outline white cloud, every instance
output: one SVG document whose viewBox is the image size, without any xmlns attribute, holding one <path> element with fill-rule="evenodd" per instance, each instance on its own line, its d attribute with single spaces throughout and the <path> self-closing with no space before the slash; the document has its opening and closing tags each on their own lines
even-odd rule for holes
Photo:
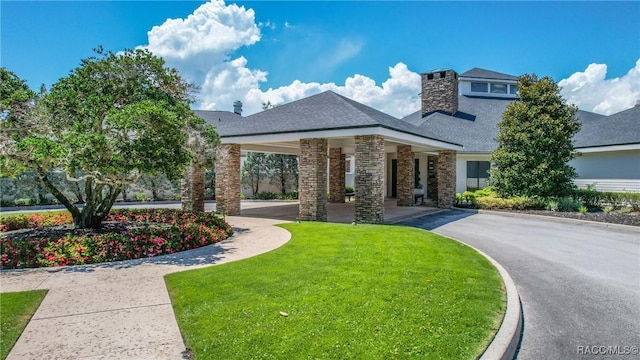
<svg viewBox="0 0 640 360">
<path fill-rule="evenodd" d="M 394 116 L 399 117 L 405 116 L 419 109 L 419 95 L 421 84 L 420 75 L 409 70 L 406 65 L 400 62 L 393 67 L 389 67 L 389 78 L 379 87 L 374 80 L 366 76 L 358 74 L 346 79 L 344 85 L 338 85 L 334 83 L 303 83 L 297 80 L 289 85 L 263 91 L 258 88 L 251 89 L 244 98 L 245 108 L 250 114 L 261 110 L 261 103 L 269 101 L 273 104 L 283 104 L 325 91 L 330 90 Z"/>
<path fill-rule="evenodd" d="M 562 87 L 561 94 L 568 102 L 577 105 L 580 109 L 608 115 L 633 107 L 640 98 L 640 59 L 638 59 L 634 67 L 625 75 L 621 77 L 612 79 L 605 79 L 607 71 L 607 64 L 591 64 L 586 68 L 584 72 L 577 72 L 573 74 L 566 79 L 561 80 L 558 84 Z"/>
<path fill-rule="evenodd" d="M 244 103 L 243 115 L 249 115 L 261 110 L 263 102 L 269 101 L 274 104 L 283 104 L 327 90 L 331 90 L 395 116 L 403 116 L 419 109 L 420 75 L 409 70 L 405 64 L 399 63 L 389 69 L 389 78 L 379 86 L 374 80 L 364 75 L 356 74 L 346 79 L 343 86 L 332 83 L 303 83 L 297 80 L 288 85 L 264 91 L 259 86 L 266 81 L 268 72 L 247 67 L 248 61 L 245 57 L 231 58 L 232 53 L 243 46 L 250 46 L 260 40 L 260 27 L 256 24 L 254 11 L 234 4 L 227 5 L 221 0 L 213 0 L 202 5 L 185 19 L 168 19 L 161 25 L 153 27 L 148 33 L 149 43 L 146 47 L 155 54 L 164 58 L 169 66 L 175 67 L 190 81 L 201 87 L 195 108 L 213 110 L 231 110 L 233 101 L 240 100 Z M 362 42 L 344 39 L 326 62 L 336 65 L 359 54 L 362 48 Z M 271 27 L 273 23 L 267 22 L 260 26 Z M 287 22 L 283 26 L 290 28 L 295 27 Z"/>
</svg>

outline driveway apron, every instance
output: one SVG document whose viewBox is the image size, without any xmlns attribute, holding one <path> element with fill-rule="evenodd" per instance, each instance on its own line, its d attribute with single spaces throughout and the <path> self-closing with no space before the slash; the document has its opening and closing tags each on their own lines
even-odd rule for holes
<svg viewBox="0 0 640 360">
<path fill-rule="evenodd" d="M 455 211 L 447 211 L 441 213 L 408 220 L 402 224 L 430 230 L 467 243 L 488 254 L 502 264 L 513 278 L 521 298 L 524 317 L 524 332 L 518 359 L 551 359 L 637 358 L 640 339 L 640 231 L 625 231 L 540 219 L 507 217 L 495 214 L 474 214 Z"/>
</svg>

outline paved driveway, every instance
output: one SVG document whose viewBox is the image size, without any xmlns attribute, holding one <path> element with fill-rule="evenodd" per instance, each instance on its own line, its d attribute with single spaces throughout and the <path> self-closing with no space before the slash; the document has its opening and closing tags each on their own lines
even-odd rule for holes
<svg viewBox="0 0 640 360">
<path fill-rule="evenodd" d="M 515 281 L 523 305 L 524 321 L 524 334 L 518 359 L 599 359 L 606 358 L 637 359 L 640 342 L 640 232 L 607 229 L 591 226 L 527 218 L 516 218 L 490 214 L 474 214 L 455 211 L 448 211 L 406 221 L 402 224 L 428 229 L 465 242 L 490 255 L 505 267 Z M 616 352 L 628 352 L 626 356 L 612 356 Z"/>
</svg>

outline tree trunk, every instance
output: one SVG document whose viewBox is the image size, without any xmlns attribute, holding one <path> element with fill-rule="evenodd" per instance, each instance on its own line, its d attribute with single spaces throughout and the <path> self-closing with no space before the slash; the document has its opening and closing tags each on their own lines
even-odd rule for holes
<svg viewBox="0 0 640 360">
<path fill-rule="evenodd" d="M 154 201 L 158 201 L 159 200 L 158 195 L 158 189 L 156 183 L 152 177 L 150 180 L 151 186 L 152 198 Z"/>
<path fill-rule="evenodd" d="M 128 201 L 127 194 L 127 185 L 123 185 L 122 187 L 122 191 L 123 201 L 126 202 Z"/>
</svg>

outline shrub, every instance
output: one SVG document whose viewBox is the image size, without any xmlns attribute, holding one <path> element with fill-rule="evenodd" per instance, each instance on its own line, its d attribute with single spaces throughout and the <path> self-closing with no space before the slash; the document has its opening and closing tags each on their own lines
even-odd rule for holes
<svg viewBox="0 0 640 360">
<path fill-rule="evenodd" d="M 605 206 L 603 210 L 604 213 L 611 213 L 609 212 L 613 211 L 613 207 L 609 206 Z"/>
<path fill-rule="evenodd" d="M 352 186 L 346 186 L 345 189 L 345 194 L 354 193 L 355 193 L 355 188 Z"/>
<path fill-rule="evenodd" d="M 528 202 L 526 208 L 530 209 L 541 210 L 546 209 L 549 200 L 548 199 L 543 197 L 534 196 L 528 198 Z"/>
<path fill-rule="evenodd" d="M 231 227 L 220 217 L 212 213 L 187 212 L 174 209 L 119 209 L 114 211 L 107 217 L 107 221 L 134 222 L 143 223 L 145 226 L 122 233 L 104 233 L 88 235 L 25 239 L 19 240 L 6 237 L 0 239 L 1 268 L 18 268 L 85 264 L 143 258 L 173 253 L 212 244 L 227 238 L 232 232 Z M 39 214 L 27 215 L 26 227 L 42 221 Z M 72 220 L 68 213 L 57 213 L 62 219 L 66 216 L 69 224 Z M 3 222 L 13 218 L 5 218 Z"/>
<path fill-rule="evenodd" d="M 463 198 L 465 203 L 475 206 L 477 206 L 475 192 L 467 191 L 465 191 L 462 195 Z"/>
<path fill-rule="evenodd" d="M 135 200 L 138 201 L 145 201 L 147 198 L 146 194 L 142 193 L 139 193 L 135 195 Z"/>
<path fill-rule="evenodd" d="M 279 200 L 294 200 L 298 198 L 298 192 L 296 191 L 291 192 L 286 194 L 277 194 L 276 198 Z"/>
<path fill-rule="evenodd" d="M 551 211 L 558 211 L 559 207 L 559 203 L 557 200 L 553 199 L 550 199 L 547 201 L 546 210 Z"/>
<path fill-rule="evenodd" d="M 38 204 L 38 200 L 30 198 L 21 198 L 19 199 L 15 199 L 14 202 L 15 206 L 29 206 L 36 205 Z"/>
<path fill-rule="evenodd" d="M 576 201 L 583 203 L 586 207 L 591 208 L 596 208 L 600 206 L 602 194 L 589 186 L 587 189 L 579 189 L 575 190 L 572 196 Z"/>
<path fill-rule="evenodd" d="M 528 198 L 523 196 L 517 197 L 507 198 L 503 198 L 495 196 L 486 196 L 475 199 L 478 208 L 483 209 L 515 209 L 520 210 L 526 208 L 528 203 Z"/>
<path fill-rule="evenodd" d="M 584 205 L 581 202 L 577 201 L 570 197 L 562 197 L 558 199 L 558 210 L 561 212 L 571 212 L 578 211 L 579 207 Z"/>
<path fill-rule="evenodd" d="M 584 205 L 581 205 L 578 209 L 578 210 L 581 214 L 585 214 L 588 212 L 588 208 Z"/>
<path fill-rule="evenodd" d="M 626 214 L 630 213 L 632 209 L 630 208 L 632 207 L 623 206 L 625 207 L 621 207 L 618 211 L 618 213 L 622 214 Z"/>
<path fill-rule="evenodd" d="M 277 198 L 277 194 L 272 192 L 258 192 L 260 193 L 254 194 L 254 198 L 260 200 L 270 200 L 275 199 Z"/>
</svg>

